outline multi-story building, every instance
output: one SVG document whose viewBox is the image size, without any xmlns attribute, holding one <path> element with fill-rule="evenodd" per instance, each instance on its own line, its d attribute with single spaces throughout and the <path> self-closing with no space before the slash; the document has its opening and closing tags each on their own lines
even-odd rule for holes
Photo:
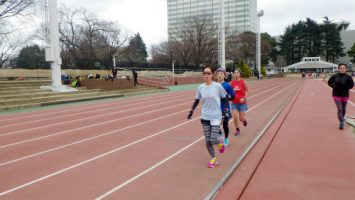
<svg viewBox="0 0 355 200">
<path fill-rule="evenodd" d="M 186 22 L 186 18 L 191 18 L 195 16 L 207 16 L 212 17 L 214 21 L 218 24 L 219 20 L 220 12 L 220 0 L 167 0 L 168 14 L 168 32 L 169 36 L 174 35 L 179 26 Z M 226 36 L 232 35 L 248 31 L 256 32 L 257 20 L 257 0 L 224 0 Z"/>
</svg>

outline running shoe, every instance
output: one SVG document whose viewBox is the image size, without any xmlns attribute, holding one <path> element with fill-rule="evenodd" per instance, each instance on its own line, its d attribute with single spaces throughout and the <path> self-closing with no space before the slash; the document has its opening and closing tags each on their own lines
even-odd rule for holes
<svg viewBox="0 0 355 200">
<path fill-rule="evenodd" d="M 235 133 L 235 137 L 236 136 L 240 134 L 240 129 L 238 127 Z"/>
<path fill-rule="evenodd" d="M 226 138 L 224 140 L 224 145 L 227 146 L 228 146 L 229 142 L 229 140 L 230 139 Z"/>
<path fill-rule="evenodd" d="M 218 162 L 217 162 L 216 158 L 212 158 L 208 164 L 209 169 L 210 168 L 213 168 L 217 166 Z"/>
<path fill-rule="evenodd" d="M 244 120 L 243 123 L 244 126 L 247 126 L 247 120 Z"/>
<path fill-rule="evenodd" d="M 340 122 L 339 129 L 344 129 L 344 122 Z"/>
<path fill-rule="evenodd" d="M 225 149 L 224 140 L 222 136 L 219 145 L 218 143 L 218 148 L 220 153 L 224 153 Z"/>
</svg>

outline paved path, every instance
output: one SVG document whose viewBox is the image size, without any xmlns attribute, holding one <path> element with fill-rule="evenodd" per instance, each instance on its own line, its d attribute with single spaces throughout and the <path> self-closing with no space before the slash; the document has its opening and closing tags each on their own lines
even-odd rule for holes
<svg viewBox="0 0 355 200">
<path fill-rule="evenodd" d="M 355 199 L 355 135 L 348 126 L 343 130 L 338 129 L 335 105 L 330 97 L 332 91 L 322 81 L 314 80 L 305 80 L 306 82 L 300 93 L 286 109 L 244 160 L 219 192 L 215 199 L 244 199 L 248 200 L 259 199 L 270 199 L 274 200 L 281 199 L 323 199 L 335 199 L 348 200 Z M 347 115 L 355 115 L 355 107 L 349 103 Z"/>
</svg>

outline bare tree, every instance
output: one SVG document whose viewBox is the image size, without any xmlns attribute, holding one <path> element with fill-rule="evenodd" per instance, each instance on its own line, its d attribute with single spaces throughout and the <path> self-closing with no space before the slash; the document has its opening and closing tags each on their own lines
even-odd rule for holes
<svg viewBox="0 0 355 200">
<path fill-rule="evenodd" d="M 4 66 L 2 65 L 11 58 L 16 51 L 17 48 L 21 46 L 22 42 L 28 39 L 27 37 L 19 37 L 20 34 L 18 34 L 14 25 L 9 19 L 13 19 L 15 17 L 20 16 L 22 17 L 30 13 L 26 11 L 34 4 L 34 0 L 0 0 L 0 66 Z"/>
<path fill-rule="evenodd" d="M 209 63 L 216 64 L 218 52 L 217 47 L 217 25 L 213 21 L 211 17 L 205 15 L 201 16 L 196 16 L 192 18 L 186 19 L 182 26 L 175 29 L 176 34 L 170 36 L 171 41 L 169 46 L 176 56 L 178 62 L 184 65 L 190 65 L 199 66 L 200 64 Z"/>
<path fill-rule="evenodd" d="M 5 63 L 11 59 L 14 54 L 15 53 L 16 53 L 17 48 L 21 46 L 21 44 L 28 42 L 29 38 L 27 37 L 23 37 L 22 35 L 16 34 L 7 34 L 5 35 L 0 35 L 0 67 L 3 67 L 4 63 Z"/>
<path fill-rule="evenodd" d="M 150 54 L 152 58 L 151 62 L 153 63 L 166 64 L 170 64 L 171 62 L 171 54 L 169 46 L 169 42 L 165 41 L 158 44 L 152 45 L 151 44 L 150 50 Z"/>
<path fill-rule="evenodd" d="M 244 61 L 249 64 L 249 65 L 255 61 L 256 38 L 255 34 L 250 32 L 247 33 L 244 33 L 234 36 L 229 37 L 227 40 L 227 46 L 226 44 L 227 49 L 226 53 L 226 57 L 232 60 L 236 63 L 240 61 Z"/>
<path fill-rule="evenodd" d="M 127 44 L 128 39 L 128 35 L 124 33 L 117 23 L 99 19 L 97 16 L 84 9 L 72 10 L 64 6 L 60 10 L 60 36 L 61 46 L 63 51 L 62 56 L 66 60 L 74 65 L 93 65 L 94 62 L 99 61 L 104 62 L 106 65 L 111 64 L 112 56 L 115 55 L 119 55 L 125 52 L 124 46 Z M 84 61 L 86 63 L 80 63 L 80 61 Z"/>
<path fill-rule="evenodd" d="M 19 15 L 23 15 L 26 9 L 34 4 L 34 0 L 0 0 L 0 20 L 1 20 Z"/>
</svg>

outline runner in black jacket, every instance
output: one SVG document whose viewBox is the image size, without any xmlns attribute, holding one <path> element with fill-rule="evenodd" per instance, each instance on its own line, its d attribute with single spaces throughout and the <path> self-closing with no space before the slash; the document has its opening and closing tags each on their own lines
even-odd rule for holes
<svg viewBox="0 0 355 200">
<path fill-rule="evenodd" d="M 344 127 L 346 108 L 347 101 L 349 100 L 349 90 L 353 88 L 354 86 L 354 82 L 352 78 L 352 77 L 347 74 L 346 73 L 347 69 L 347 65 L 345 64 L 339 64 L 338 66 L 338 70 L 339 72 L 331 77 L 328 81 L 328 85 L 333 89 L 332 95 L 334 100 L 337 107 L 338 113 L 337 113 L 339 121 L 340 122 L 339 129 L 343 129 Z"/>
</svg>

